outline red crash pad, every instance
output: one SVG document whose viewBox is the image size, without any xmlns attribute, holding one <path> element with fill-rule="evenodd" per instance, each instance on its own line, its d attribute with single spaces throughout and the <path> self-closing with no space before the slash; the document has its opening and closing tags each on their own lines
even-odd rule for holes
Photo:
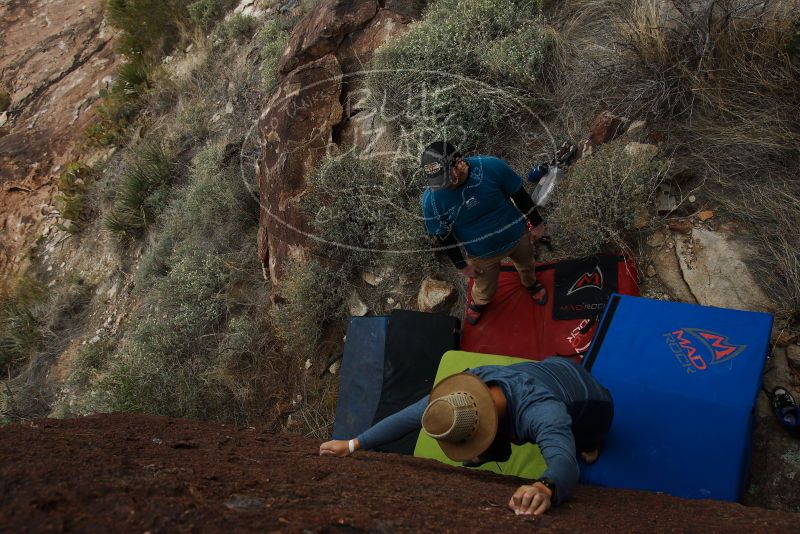
<svg viewBox="0 0 800 534">
<path fill-rule="evenodd" d="M 480 353 L 513 356 L 535 360 L 540 360 L 553 355 L 580 358 L 588 349 L 608 297 L 613 293 L 638 296 L 639 292 L 635 266 L 632 261 L 621 256 L 599 256 L 577 260 L 537 264 L 537 277 L 547 289 L 549 297 L 546 306 L 537 306 L 521 283 L 513 264 L 504 264 L 499 277 L 497 292 L 484 311 L 478 325 L 463 324 L 461 350 Z M 469 281 L 470 302 L 473 282 Z M 553 318 L 557 316 L 571 318 L 559 320 Z"/>
</svg>

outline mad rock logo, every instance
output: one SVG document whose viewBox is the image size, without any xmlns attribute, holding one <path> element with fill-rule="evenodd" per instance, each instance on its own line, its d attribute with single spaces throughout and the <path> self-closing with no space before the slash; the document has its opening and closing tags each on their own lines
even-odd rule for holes
<svg viewBox="0 0 800 534">
<path fill-rule="evenodd" d="M 728 361 L 739 355 L 745 349 L 747 345 L 737 345 L 730 342 L 727 336 L 703 329 L 689 328 L 684 328 L 663 334 L 667 345 L 679 363 L 686 369 L 687 373 L 693 373 L 708 370 L 710 366 L 717 365 Z"/>
<path fill-rule="evenodd" d="M 594 270 L 595 271 L 584 273 L 576 280 L 568 291 L 567 296 L 571 295 L 583 289 L 590 288 L 594 288 L 599 290 L 603 290 L 603 273 L 599 266 L 596 266 Z"/>
</svg>

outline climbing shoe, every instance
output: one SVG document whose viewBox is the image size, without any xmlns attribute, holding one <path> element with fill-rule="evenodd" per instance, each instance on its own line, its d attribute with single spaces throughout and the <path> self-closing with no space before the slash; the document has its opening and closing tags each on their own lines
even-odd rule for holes
<svg viewBox="0 0 800 534">
<path fill-rule="evenodd" d="M 536 304 L 542 306 L 546 305 L 548 301 L 548 295 L 546 290 L 543 295 L 538 298 L 535 296 L 543 290 L 545 290 L 545 286 L 541 284 L 538 280 L 535 285 L 527 288 L 527 290 Z"/>
<path fill-rule="evenodd" d="M 472 325 L 476 325 L 480 319 L 482 312 L 486 305 L 477 305 L 472 303 L 468 303 L 466 307 L 465 315 L 465 319 L 468 323 Z"/>
<path fill-rule="evenodd" d="M 787 390 L 779 386 L 773 389 L 770 397 L 772 407 L 781 424 L 789 429 L 793 429 L 800 426 L 800 420 L 798 420 L 798 406 L 796 400 Z"/>
</svg>

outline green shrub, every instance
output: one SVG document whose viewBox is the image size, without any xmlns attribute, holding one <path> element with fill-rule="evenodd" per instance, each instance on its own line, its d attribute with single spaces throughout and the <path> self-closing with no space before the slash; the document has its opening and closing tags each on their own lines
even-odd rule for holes
<svg viewBox="0 0 800 534">
<path fill-rule="evenodd" d="M 87 193 L 90 183 L 94 178 L 94 171 L 80 162 L 74 162 L 67 165 L 66 169 L 57 180 L 57 185 L 59 192 L 56 198 L 61 217 L 72 223 L 69 227 L 61 227 L 65 230 L 72 231 L 78 231 L 84 222 L 88 220 L 91 214 L 91 206 L 87 205 Z"/>
<path fill-rule="evenodd" d="M 100 146 L 106 146 L 120 143 L 124 138 L 126 130 L 140 110 L 144 104 L 143 99 L 150 86 L 150 79 L 154 72 L 153 68 L 140 56 L 129 58 L 117 69 L 115 81 L 111 87 L 104 88 L 100 90 L 101 102 L 96 108 L 97 116 L 95 120 L 88 125 L 84 133 L 90 143 Z"/>
<path fill-rule="evenodd" d="M 270 311 L 277 337 L 285 353 L 301 360 L 309 358 L 318 363 L 319 355 L 319 343 L 332 322 L 343 319 L 346 314 L 344 305 L 353 288 L 350 282 L 350 274 L 334 265 L 324 265 L 314 258 L 306 260 L 291 260 L 286 267 L 286 272 L 280 286 L 281 303 L 273 307 Z"/>
<path fill-rule="evenodd" d="M 4 89 L 0 89 L 0 113 L 6 111 L 10 108 L 11 102 L 11 97 L 8 91 Z"/>
<path fill-rule="evenodd" d="M 142 104 L 140 99 L 131 97 L 115 87 L 110 90 L 100 90 L 102 100 L 96 107 L 96 119 L 88 125 L 84 131 L 84 136 L 89 144 L 99 146 L 108 146 L 121 143 L 124 139 L 126 130 L 140 110 Z"/>
<path fill-rule="evenodd" d="M 257 42 L 261 49 L 260 54 L 261 62 L 262 86 L 265 91 L 271 90 L 277 82 L 276 70 L 282 54 L 288 42 L 290 33 L 282 28 L 280 19 L 273 19 L 265 24 L 257 34 Z"/>
<path fill-rule="evenodd" d="M 387 265 L 396 268 L 398 275 L 417 277 L 431 269 L 435 263 L 421 218 L 419 201 L 421 190 L 418 185 L 416 161 L 395 162 L 392 166 L 380 159 L 364 157 L 353 150 L 342 154 L 331 154 L 309 179 L 309 193 L 302 199 L 315 233 L 322 240 L 315 245 L 318 253 L 335 261 L 338 269 L 351 272 L 357 267 L 361 269 L 377 269 Z"/>
<path fill-rule="evenodd" d="M 121 178 L 112 210 L 105 220 L 106 227 L 114 233 L 134 236 L 140 235 L 149 224 L 153 222 L 166 205 L 176 169 L 170 155 L 159 143 L 152 141 L 144 141 L 134 149 L 133 156 Z"/>
<path fill-rule="evenodd" d="M 236 167 L 225 166 L 224 146 L 212 145 L 199 152 L 193 160 L 189 184 L 175 192 L 175 199 L 164 213 L 164 219 L 154 246 L 145 254 L 136 277 L 138 288 L 149 288 L 158 277 L 168 272 L 172 264 L 184 254 L 183 248 L 203 245 L 209 250 L 226 254 L 236 251 L 245 235 L 249 235 L 258 223 L 258 206 L 245 187 Z"/>
<path fill-rule="evenodd" d="M 130 98 L 142 96 L 148 87 L 148 81 L 150 73 L 150 67 L 142 60 L 138 58 L 134 60 L 125 62 L 118 68 L 115 83 L 115 90 L 120 91 Z"/>
<path fill-rule="evenodd" d="M 568 257 L 578 257 L 597 253 L 605 244 L 618 248 L 626 249 L 628 233 L 634 229 L 641 210 L 648 210 L 651 197 L 667 171 L 667 163 L 652 145 L 637 145 L 641 149 L 634 152 L 627 148 L 624 141 L 616 141 L 600 147 L 596 154 L 580 160 L 572 166 L 564 181 L 560 183 L 555 192 L 553 212 L 548 218 L 548 223 L 554 230 L 559 252 Z"/>
<path fill-rule="evenodd" d="M 169 272 L 153 280 L 152 287 L 143 294 L 145 304 L 133 322 L 133 328 L 103 377 L 94 384 L 94 397 L 105 398 L 110 410 L 128 410 L 165 415 L 206 419 L 248 420 L 268 407 L 267 403 L 290 382 L 282 370 L 283 363 L 270 353 L 271 328 L 264 321 L 267 314 L 264 306 L 266 302 L 264 283 L 258 268 L 254 246 L 243 246 L 243 242 L 255 243 L 255 231 L 250 231 L 234 238 L 238 243 L 237 251 L 226 254 L 186 246 L 175 249 Z M 268 385 L 275 391 L 265 391 Z"/>
<path fill-rule="evenodd" d="M 272 330 L 266 321 L 268 300 L 256 250 L 258 217 L 258 203 L 251 198 L 240 173 L 238 162 L 230 158 L 228 145 L 210 145 L 197 153 L 192 161 L 188 184 L 174 191 L 172 200 L 160 219 L 156 241 L 145 255 L 136 276 L 136 295 L 144 304 L 131 322 L 132 326 L 103 376 L 92 385 L 93 398 L 104 399 L 108 409 L 141 411 L 175 416 L 250 421 L 263 416 L 292 383 L 282 363 L 272 353 Z"/>
<path fill-rule="evenodd" d="M 374 70 L 369 77 L 369 85 L 379 106 L 385 106 L 388 115 L 398 117 L 400 127 L 413 134 L 412 140 L 421 146 L 436 138 L 449 138 L 465 152 L 491 153 L 503 145 L 506 132 L 533 120 L 520 105 L 519 99 L 525 102 L 534 89 L 530 82 L 514 86 L 520 71 L 531 70 L 525 73 L 525 80 L 535 79 L 543 57 L 547 40 L 543 38 L 537 15 L 539 2 L 535 0 L 439 0 L 431 5 L 422 21 L 411 26 L 410 31 L 379 48 L 373 61 Z M 501 63 L 497 55 L 509 52 L 514 46 L 515 60 L 526 63 L 512 68 Z"/>
<path fill-rule="evenodd" d="M 519 30 L 492 43 L 486 50 L 481 59 L 486 68 L 498 79 L 509 78 L 516 84 L 522 87 L 529 83 L 535 83 L 540 79 L 542 70 L 546 60 L 552 37 L 551 31 L 540 24 L 529 24 L 522 26 Z"/>
<path fill-rule="evenodd" d="M 108 11 L 110 22 L 122 32 L 119 45 L 122 53 L 132 58 L 142 57 L 150 60 L 170 51 L 181 37 L 180 30 L 188 26 L 189 17 L 185 0 L 108 0 Z"/>
<path fill-rule="evenodd" d="M 224 15 L 226 11 L 236 3 L 230 0 L 197 0 L 188 5 L 188 12 L 191 19 L 195 26 L 204 32 L 208 32 Z"/>
<path fill-rule="evenodd" d="M 34 279 L 30 278 L 23 278 L 14 284 L 8 292 L 2 296 L 2 308 L 0 308 L 0 368 L 5 376 L 7 368 L 16 366 L 25 361 L 38 349 L 44 337 L 45 322 L 43 316 L 43 310 L 47 301 L 47 294 L 44 286 Z"/>
<path fill-rule="evenodd" d="M 204 416 L 200 399 L 204 395 L 203 376 L 194 369 L 205 364 L 204 360 L 208 355 L 208 346 L 214 342 L 224 317 L 222 289 L 227 281 L 228 274 L 219 257 L 194 248 L 180 258 L 167 275 L 156 283 L 147 307 L 138 319 L 118 364 L 112 369 L 110 379 L 112 409 L 197 417 Z"/>
<path fill-rule="evenodd" d="M 184 95 L 176 108 L 176 120 L 178 128 L 175 129 L 180 133 L 178 141 L 179 146 L 186 149 L 191 149 L 200 146 L 211 136 L 214 131 L 215 127 L 211 120 L 216 108 L 210 105 L 206 98 L 200 97 L 194 98 L 190 95 Z"/>
<path fill-rule="evenodd" d="M 226 41 L 232 41 L 239 42 L 250 39 L 255 32 L 258 26 L 258 21 L 255 17 L 238 13 L 229 17 L 220 24 L 219 29 L 220 36 Z"/>
</svg>

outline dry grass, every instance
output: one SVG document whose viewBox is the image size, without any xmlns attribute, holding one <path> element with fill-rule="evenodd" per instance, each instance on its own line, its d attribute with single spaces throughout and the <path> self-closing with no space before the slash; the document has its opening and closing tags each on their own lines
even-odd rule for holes
<svg viewBox="0 0 800 534">
<path fill-rule="evenodd" d="M 553 127 L 576 139 L 582 137 L 593 116 L 604 109 L 634 119 L 646 119 L 654 136 L 663 140 L 662 149 L 677 161 L 677 167 L 690 169 L 707 200 L 721 203 L 750 230 L 759 255 L 753 266 L 760 279 L 785 314 L 800 318 L 800 279 L 796 277 L 800 244 L 796 223 L 800 216 L 800 124 L 795 120 L 800 106 L 800 64 L 795 46 L 800 4 L 797 0 L 754 2 L 741 0 L 663 1 L 572 0 L 551 7 L 547 15 L 557 30 L 547 82 L 552 89 L 549 97 L 559 124 Z"/>
</svg>

